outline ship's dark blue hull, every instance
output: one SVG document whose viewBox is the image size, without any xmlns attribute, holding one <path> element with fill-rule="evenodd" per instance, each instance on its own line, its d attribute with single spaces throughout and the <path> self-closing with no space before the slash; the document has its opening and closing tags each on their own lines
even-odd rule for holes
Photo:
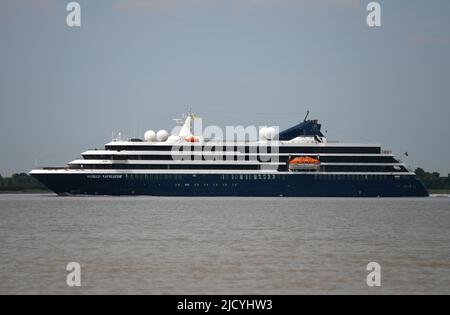
<svg viewBox="0 0 450 315">
<path fill-rule="evenodd" d="M 51 190 L 60 195 L 110 195 L 114 196 L 127 195 L 182 196 L 243 196 L 266 197 L 276 196 L 295 197 L 428 197 L 428 192 L 422 182 L 413 176 L 367 176 L 342 176 L 305 174 L 285 175 L 231 175 L 209 174 L 187 175 L 121 175 L 49 174 L 32 174 L 36 178 Z"/>
</svg>

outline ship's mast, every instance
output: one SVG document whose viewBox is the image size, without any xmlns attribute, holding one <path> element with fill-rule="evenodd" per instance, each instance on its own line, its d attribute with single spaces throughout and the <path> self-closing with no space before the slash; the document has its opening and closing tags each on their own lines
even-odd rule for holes
<svg viewBox="0 0 450 315">
<path fill-rule="evenodd" d="M 183 114 L 184 121 L 183 121 L 181 130 L 180 131 L 179 136 L 184 137 L 193 136 L 194 132 L 194 124 L 195 114 L 191 111 L 190 107 L 187 113 L 188 114 Z M 183 120 L 179 120 L 180 122 Z"/>
<path fill-rule="evenodd" d="M 190 119 L 190 124 L 189 129 L 191 134 L 193 135 L 194 125 L 194 121 L 195 115 L 193 113 L 191 108 L 189 108 L 188 111 L 187 117 L 191 118 Z"/>
</svg>

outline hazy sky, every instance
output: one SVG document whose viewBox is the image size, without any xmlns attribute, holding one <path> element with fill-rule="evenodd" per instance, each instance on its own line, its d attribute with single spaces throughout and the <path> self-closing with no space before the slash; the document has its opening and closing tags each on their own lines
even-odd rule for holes
<svg viewBox="0 0 450 315">
<path fill-rule="evenodd" d="M 410 154 L 408 164 L 446 173 L 450 173 L 450 18 L 450 0 L 408 0 L 382 1 L 382 28 L 370 29 L 366 23 L 366 0 L 82 0 L 82 28 L 72 29 L 66 25 L 66 0 L 0 0 L 0 173 L 4 175 L 33 168 L 36 159 L 40 165 L 63 165 L 88 148 L 101 147 L 110 140 L 112 131 L 122 131 L 125 136 L 141 135 L 147 129 L 172 129 L 173 122 L 189 105 L 203 118 L 205 124 L 232 125 L 278 125 L 283 128 L 301 121 L 307 109 L 323 123 L 329 139 L 345 141 L 374 141 L 400 155 L 407 150 Z"/>
</svg>

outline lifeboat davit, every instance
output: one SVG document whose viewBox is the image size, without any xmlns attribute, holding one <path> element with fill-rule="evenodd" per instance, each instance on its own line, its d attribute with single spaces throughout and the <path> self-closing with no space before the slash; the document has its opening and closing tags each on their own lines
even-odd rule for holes
<svg viewBox="0 0 450 315">
<path fill-rule="evenodd" d="M 320 169 L 320 165 L 321 163 L 319 159 L 310 157 L 297 157 L 292 159 L 288 162 L 289 170 L 292 171 L 316 171 Z"/>
</svg>

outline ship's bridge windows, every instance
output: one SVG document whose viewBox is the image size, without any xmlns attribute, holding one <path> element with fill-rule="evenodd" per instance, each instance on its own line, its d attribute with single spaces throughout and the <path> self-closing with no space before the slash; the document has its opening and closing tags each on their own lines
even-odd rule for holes
<svg viewBox="0 0 450 315">
<path fill-rule="evenodd" d="M 231 165 L 215 165 L 207 164 L 209 165 L 181 164 L 122 164 L 116 163 L 114 164 L 90 164 L 92 165 L 81 164 L 80 163 L 81 167 L 88 169 L 118 169 L 116 170 L 125 169 L 156 169 L 165 170 L 169 169 L 178 170 L 235 170 L 259 170 L 261 166 L 257 165 L 237 165 L 239 164 Z"/>
</svg>

